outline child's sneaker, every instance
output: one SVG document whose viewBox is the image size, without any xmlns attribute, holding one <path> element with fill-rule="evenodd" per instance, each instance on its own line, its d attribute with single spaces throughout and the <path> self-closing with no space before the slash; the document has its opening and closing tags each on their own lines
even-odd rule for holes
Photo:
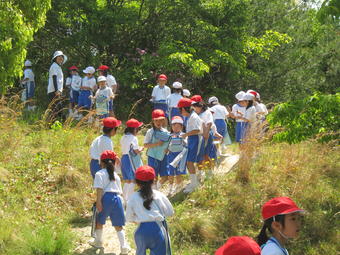
<svg viewBox="0 0 340 255">
<path fill-rule="evenodd" d="M 128 246 L 123 248 L 122 246 L 120 255 L 125 255 L 129 254 L 129 253 L 131 250 L 132 249 Z"/>
<path fill-rule="evenodd" d="M 102 242 L 99 242 L 95 240 L 88 243 L 90 244 L 90 245 L 95 248 L 99 249 L 103 249 L 104 247 Z"/>
</svg>

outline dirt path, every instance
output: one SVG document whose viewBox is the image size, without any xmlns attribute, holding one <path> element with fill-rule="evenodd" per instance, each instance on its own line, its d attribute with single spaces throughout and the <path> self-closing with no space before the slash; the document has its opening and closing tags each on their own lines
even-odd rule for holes
<svg viewBox="0 0 340 255">
<path fill-rule="evenodd" d="M 73 229 L 78 237 L 77 246 L 74 252 L 75 255 L 90 255 L 95 254 L 116 255 L 120 255 L 120 247 L 118 239 L 116 233 L 115 229 L 110 225 L 109 219 L 104 227 L 103 239 L 104 241 L 104 250 L 95 249 L 89 245 L 89 241 L 94 240 L 90 235 L 91 228 L 90 224 L 90 215 L 87 216 L 88 219 L 84 225 L 86 226 L 74 227 Z M 239 160 L 239 155 L 234 154 L 230 154 L 226 157 L 222 157 L 221 161 L 222 161 L 214 172 L 214 174 L 220 175 L 227 174 Z M 136 227 L 136 225 L 129 223 L 131 224 L 127 224 L 125 228 L 127 237 L 131 246 L 134 247 L 134 242 L 132 234 Z M 166 185 L 160 190 L 166 194 L 167 194 L 168 190 L 168 185 Z M 131 250 L 130 254 L 135 254 L 135 250 Z"/>
</svg>

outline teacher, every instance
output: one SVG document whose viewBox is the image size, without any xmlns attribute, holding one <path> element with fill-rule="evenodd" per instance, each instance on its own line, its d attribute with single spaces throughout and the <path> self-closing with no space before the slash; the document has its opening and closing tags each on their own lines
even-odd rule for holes
<svg viewBox="0 0 340 255">
<path fill-rule="evenodd" d="M 47 90 L 49 101 L 51 102 L 55 99 L 60 98 L 63 90 L 63 86 L 64 80 L 63 74 L 61 66 L 63 64 L 67 61 L 67 56 L 62 53 L 64 52 L 60 51 L 56 51 L 53 56 L 52 61 L 52 65 L 50 66 L 49 73 L 48 87 Z"/>
</svg>

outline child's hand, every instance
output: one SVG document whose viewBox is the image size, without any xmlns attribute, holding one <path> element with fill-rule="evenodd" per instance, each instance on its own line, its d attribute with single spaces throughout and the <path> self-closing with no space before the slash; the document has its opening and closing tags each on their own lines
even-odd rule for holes
<svg viewBox="0 0 340 255">
<path fill-rule="evenodd" d="M 159 141 L 157 144 L 157 146 L 159 146 L 163 145 L 164 142 L 163 141 Z"/>
<path fill-rule="evenodd" d="M 96 207 L 99 213 L 100 212 L 103 210 L 103 209 L 101 201 L 97 201 L 96 203 Z"/>
</svg>

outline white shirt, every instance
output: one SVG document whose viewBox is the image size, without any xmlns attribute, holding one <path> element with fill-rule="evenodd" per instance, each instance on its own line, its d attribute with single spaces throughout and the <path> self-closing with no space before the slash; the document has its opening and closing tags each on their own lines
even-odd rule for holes
<svg viewBox="0 0 340 255">
<path fill-rule="evenodd" d="M 110 87 L 114 92 L 116 89 L 117 83 L 115 77 L 109 74 L 106 76 L 107 82 L 107 86 Z"/>
<path fill-rule="evenodd" d="M 240 117 L 245 117 L 246 107 L 243 107 L 238 104 L 234 104 L 232 107 L 232 112 L 235 116 Z M 244 121 L 240 119 L 236 119 L 236 122 L 244 122 Z"/>
<path fill-rule="evenodd" d="M 94 140 L 93 141 L 90 148 L 90 155 L 92 159 L 99 160 L 102 153 L 106 150 L 113 150 L 113 143 L 110 137 L 109 137 L 105 135 L 101 135 Z"/>
<path fill-rule="evenodd" d="M 55 92 L 55 90 L 52 77 L 55 75 L 57 76 L 57 90 L 61 92 L 63 91 L 63 86 L 64 78 L 62 70 L 60 66 L 55 62 L 53 62 L 49 70 L 49 75 L 48 84 L 47 93 Z"/>
<path fill-rule="evenodd" d="M 27 68 L 24 70 L 24 79 L 28 79 L 28 80 L 24 82 L 34 82 L 34 74 L 32 70 L 33 69 Z"/>
<path fill-rule="evenodd" d="M 256 120 L 256 111 L 255 106 L 252 106 L 247 109 L 246 110 L 244 117 L 245 118 L 249 120 L 251 122 L 255 122 Z"/>
<path fill-rule="evenodd" d="M 207 110 L 201 113 L 200 114 L 199 116 L 202 120 L 204 125 L 206 126 L 210 123 L 212 124 L 210 128 L 214 135 L 215 134 L 217 133 L 217 128 L 215 124 L 214 123 L 213 114 L 212 114 L 210 109 L 207 109 Z"/>
<path fill-rule="evenodd" d="M 284 249 L 286 252 L 286 254 L 285 254 L 278 245 L 273 242 L 269 240 L 266 244 L 261 251 L 261 255 L 289 255 L 288 251 L 284 248 L 281 248 Z"/>
<path fill-rule="evenodd" d="M 154 101 L 166 100 L 171 93 L 171 91 L 169 87 L 165 85 L 164 86 L 162 89 L 159 85 L 158 85 L 154 87 L 152 93 L 152 97 L 154 97 Z"/>
<path fill-rule="evenodd" d="M 257 112 L 264 112 L 264 115 L 267 115 L 268 113 L 267 107 L 262 103 L 257 103 L 255 106 Z"/>
<path fill-rule="evenodd" d="M 138 141 L 137 137 L 132 134 L 126 134 L 121 138 L 120 145 L 121 143 L 121 147 L 122 155 L 126 154 L 130 154 L 129 153 L 131 146 L 133 150 L 135 150 L 139 149 Z"/>
<path fill-rule="evenodd" d="M 78 75 L 72 75 L 71 77 L 67 77 L 65 84 L 67 86 L 71 86 L 72 89 L 79 92 L 80 88 L 82 82 L 82 78 Z"/>
<path fill-rule="evenodd" d="M 174 213 L 173 207 L 167 197 L 162 193 L 156 190 L 153 190 L 153 200 L 151 204 L 151 209 L 147 210 L 143 205 L 144 201 L 139 192 L 133 193 L 127 203 L 126 216 L 126 220 L 130 222 L 135 222 L 139 223 L 143 222 L 164 221 L 164 216 L 167 217 L 172 216 Z"/>
<path fill-rule="evenodd" d="M 96 80 L 94 76 L 90 77 L 92 78 L 84 77 L 82 80 L 82 86 L 84 87 L 88 87 L 92 89 L 93 91 L 96 86 Z"/>
<path fill-rule="evenodd" d="M 199 130 L 201 134 L 202 132 L 202 126 L 203 122 L 201 118 L 199 117 L 195 111 L 193 111 L 189 117 L 188 121 L 187 122 L 186 131 L 189 132 L 195 130 Z"/>
<path fill-rule="evenodd" d="M 223 120 L 227 119 L 228 111 L 225 106 L 218 104 L 217 104 L 210 108 L 210 111 L 213 112 L 213 119 L 215 120 L 219 119 L 223 119 Z"/>
<path fill-rule="evenodd" d="M 172 94 L 168 96 L 167 101 L 168 106 L 171 108 L 177 107 L 179 101 L 182 97 L 182 95 L 177 93 L 172 93 Z"/>
<path fill-rule="evenodd" d="M 121 182 L 120 178 L 117 173 L 113 172 L 115 180 L 110 181 L 109 176 L 109 175 L 106 169 L 102 169 L 96 173 L 95 176 L 93 187 L 94 188 L 98 188 L 103 189 L 103 192 L 114 192 L 120 195 L 122 192 Z"/>
<path fill-rule="evenodd" d="M 103 97 L 107 99 L 109 102 L 110 97 L 113 96 L 113 93 L 111 88 L 110 87 L 106 87 L 103 89 L 99 88 L 96 92 L 95 96 L 96 98 Z"/>
<path fill-rule="evenodd" d="M 149 129 L 146 133 L 144 140 L 144 144 L 147 144 L 152 142 L 152 138 L 154 130 L 152 127 L 151 129 Z M 160 131 L 166 132 L 168 131 L 164 128 L 161 128 Z"/>
</svg>

